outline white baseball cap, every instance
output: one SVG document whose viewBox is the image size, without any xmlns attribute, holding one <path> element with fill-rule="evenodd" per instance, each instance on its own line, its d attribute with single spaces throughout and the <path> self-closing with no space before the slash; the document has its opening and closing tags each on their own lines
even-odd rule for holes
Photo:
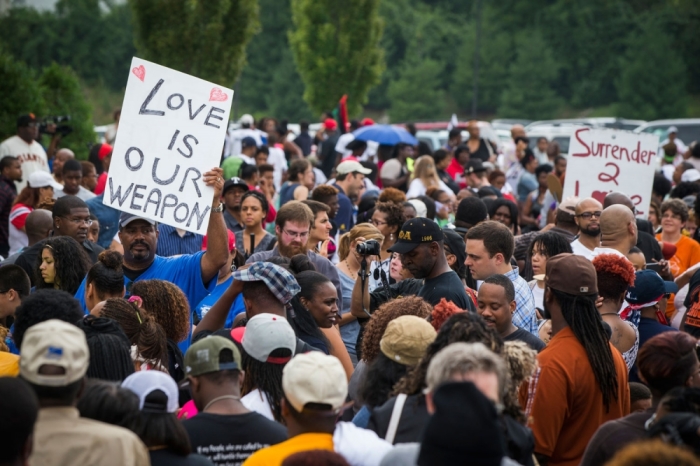
<svg viewBox="0 0 700 466">
<path fill-rule="evenodd" d="M 171 376 L 163 372 L 156 370 L 149 370 L 136 372 L 130 375 L 123 381 L 121 386 L 134 392 L 139 398 L 139 409 L 144 412 L 151 413 L 175 413 L 178 408 L 179 394 L 177 384 Z M 145 401 L 148 396 L 156 390 L 160 390 L 165 393 L 167 400 L 166 405 L 159 405 Z"/>
<path fill-rule="evenodd" d="M 55 190 L 62 190 L 63 186 L 62 186 L 53 179 L 52 175 L 47 172 L 43 171 L 35 171 L 29 175 L 27 179 L 29 187 L 34 188 L 51 187 Z"/>
<path fill-rule="evenodd" d="M 253 317 L 247 322 L 241 343 L 246 353 L 253 358 L 261 362 L 266 362 L 276 364 L 284 364 L 288 362 L 294 354 L 296 347 L 296 335 L 287 320 L 282 317 L 273 314 L 263 313 Z M 290 353 L 289 357 L 271 357 L 270 354 L 277 349 L 288 349 Z"/>
<path fill-rule="evenodd" d="M 242 125 L 247 125 L 252 126 L 254 123 L 254 119 L 252 115 L 248 114 L 243 114 L 238 122 Z"/>
<path fill-rule="evenodd" d="M 694 182 L 700 180 L 700 171 L 696 169 L 692 168 L 694 169 L 689 169 L 683 172 L 681 176 L 681 182 Z"/>
<path fill-rule="evenodd" d="M 368 176 L 373 170 L 366 168 L 356 161 L 346 161 L 341 163 L 337 166 L 336 171 L 338 175 L 348 174 L 358 172 Z"/>
<path fill-rule="evenodd" d="M 282 387 L 286 398 L 297 412 L 301 412 L 308 403 L 325 404 L 331 406 L 332 411 L 337 412 L 344 404 L 348 394 L 348 388 L 347 377 L 342 365 L 336 357 L 325 354 L 321 352 L 314 351 L 308 353 L 300 354 L 289 361 L 283 370 Z"/>
<path fill-rule="evenodd" d="M 32 326 L 26 332 L 22 342 L 20 364 L 20 376 L 29 382 L 39 386 L 60 387 L 70 385 L 84 377 L 89 367 L 89 350 L 84 332 L 76 326 L 57 319 L 52 319 Z M 65 373 L 57 375 L 48 375 L 40 374 L 40 368 L 46 365 L 62 367 Z"/>
<path fill-rule="evenodd" d="M 675 126 L 670 126 L 667 131 L 667 133 L 677 133 L 678 131 L 677 127 Z"/>
</svg>

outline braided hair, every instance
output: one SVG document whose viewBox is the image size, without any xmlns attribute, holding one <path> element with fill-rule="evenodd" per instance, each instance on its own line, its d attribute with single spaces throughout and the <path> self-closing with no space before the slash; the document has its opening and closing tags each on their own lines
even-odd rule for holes
<svg viewBox="0 0 700 466">
<path fill-rule="evenodd" d="M 419 394 L 426 387 L 425 380 L 428 367 L 433 357 L 442 349 L 452 343 L 457 342 L 473 343 L 478 342 L 482 343 L 493 352 L 500 355 L 503 351 L 504 344 L 499 334 L 493 329 L 487 326 L 484 320 L 477 313 L 466 312 L 453 315 L 444 323 L 438 332 L 435 340 L 428 346 L 426 353 L 416 367 L 412 368 L 394 387 L 392 396 L 402 393 L 409 395 Z"/>
<path fill-rule="evenodd" d="M 603 326 L 602 319 L 595 303 L 597 295 L 575 296 L 549 288 L 559 303 L 563 317 L 585 350 L 596 380 L 603 396 L 603 400 L 607 411 L 613 398 L 617 400 L 618 381 L 608 335 Z"/>
<path fill-rule="evenodd" d="M 242 353 L 242 363 L 245 374 L 241 391 L 241 395 L 244 396 L 256 389 L 265 394 L 271 409 L 275 421 L 285 424 L 284 419 L 281 413 L 281 401 L 284 397 L 284 393 L 282 387 L 282 373 L 286 364 L 275 364 L 267 362 L 262 362 L 248 355 L 244 350 Z M 270 357 L 289 357 L 290 353 L 288 349 L 281 348 L 275 350 L 270 353 Z"/>
<path fill-rule="evenodd" d="M 131 344 L 121 327 L 112 319 L 89 315 L 75 324 L 84 331 L 89 349 L 90 359 L 86 377 L 97 379 L 120 382 L 134 372 L 134 367 L 131 357 L 130 350 Z"/>
<path fill-rule="evenodd" d="M 146 310 L 140 309 L 135 304 L 120 298 L 111 298 L 106 301 L 101 311 L 101 316 L 115 320 L 121 327 L 132 345 L 136 345 L 141 356 L 145 359 L 160 362 L 162 366 L 168 367 L 167 337 L 165 331 Z"/>
</svg>

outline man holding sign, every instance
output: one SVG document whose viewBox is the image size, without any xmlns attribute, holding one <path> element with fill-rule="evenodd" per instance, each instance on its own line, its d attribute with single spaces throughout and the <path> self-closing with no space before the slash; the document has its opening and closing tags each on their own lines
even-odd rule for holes
<svg viewBox="0 0 700 466">
<path fill-rule="evenodd" d="M 228 258 L 228 237 L 222 212 L 221 195 L 224 184 L 223 173 L 218 167 L 223 147 L 233 91 L 214 84 L 138 58 L 133 58 L 120 118 L 119 131 L 114 147 L 103 203 L 121 211 L 118 234 L 124 249 L 124 280 L 128 295 L 131 283 L 138 280 L 153 279 L 166 280 L 178 286 L 185 294 L 192 310 L 215 285 L 218 272 Z M 168 258 L 156 255 L 159 223 L 208 236 L 208 251 Z M 85 280 L 75 295 L 84 305 Z M 189 345 L 189 337 L 179 345 L 184 353 Z"/>
</svg>

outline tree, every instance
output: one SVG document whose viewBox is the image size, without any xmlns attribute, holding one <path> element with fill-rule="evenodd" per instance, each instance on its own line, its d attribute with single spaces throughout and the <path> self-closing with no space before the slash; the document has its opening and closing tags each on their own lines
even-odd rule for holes
<svg viewBox="0 0 700 466">
<path fill-rule="evenodd" d="M 348 94 L 348 110 L 351 115 L 357 115 L 366 101 L 369 90 L 378 83 L 384 69 L 383 52 L 379 45 L 382 33 L 382 22 L 378 15 L 379 0 L 348 0 L 341 2 L 334 0 L 292 0 L 292 19 L 295 27 L 289 34 L 289 41 L 299 73 L 305 85 L 304 99 L 316 113 L 333 109 L 344 94 Z"/>
<path fill-rule="evenodd" d="M 291 121 L 298 121 L 304 119 L 308 120 L 314 117 L 308 106 L 302 97 L 304 90 L 303 84 L 295 68 L 290 48 L 285 48 L 277 70 L 272 76 L 270 90 L 265 97 L 266 107 L 270 113 L 280 119 L 285 119 Z"/>
<path fill-rule="evenodd" d="M 33 113 L 40 116 L 44 110 L 44 104 L 39 86 L 34 72 L 24 64 L 15 60 L 8 54 L 0 51 L 0 99 L 0 137 L 0 141 L 15 134 L 17 129 L 17 117 L 22 114 Z"/>
<path fill-rule="evenodd" d="M 550 49 L 539 32 L 531 30 L 523 32 L 516 40 L 516 58 L 510 65 L 498 112 L 499 116 L 509 118 L 517 118 L 540 119 L 552 118 L 561 105 L 561 101 L 552 88 L 558 74 L 558 67 Z"/>
<path fill-rule="evenodd" d="M 439 117 L 444 109 L 445 99 L 444 91 L 438 88 L 438 84 L 444 68 L 438 61 L 428 58 L 423 60 L 415 55 L 409 54 L 403 64 L 399 79 L 391 82 L 388 88 L 388 94 L 391 104 L 390 115 L 393 121 L 406 121 L 428 119 Z"/>
<path fill-rule="evenodd" d="M 620 61 L 620 74 L 616 82 L 619 99 L 619 110 L 620 116 L 650 120 L 665 118 L 677 118 L 685 116 L 687 111 L 686 70 L 683 60 L 672 45 L 669 36 L 651 19 L 638 30 L 630 34 L 627 52 Z"/>
<path fill-rule="evenodd" d="M 232 88 L 245 63 L 245 47 L 259 28 L 257 0 L 128 0 L 132 7 L 137 49 L 143 58 L 194 76 Z"/>
<path fill-rule="evenodd" d="M 90 146 L 97 141 L 93 130 L 91 108 L 87 103 L 81 89 L 79 78 L 70 68 L 60 66 L 54 63 L 43 71 L 38 83 L 45 103 L 45 115 L 52 116 L 62 116 L 66 115 L 71 117 L 69 124 L 74 130 L 62 140 L 62 146 L 68 147 L 75 152 L 77 158 L 87 159 Z"/>
</svg>

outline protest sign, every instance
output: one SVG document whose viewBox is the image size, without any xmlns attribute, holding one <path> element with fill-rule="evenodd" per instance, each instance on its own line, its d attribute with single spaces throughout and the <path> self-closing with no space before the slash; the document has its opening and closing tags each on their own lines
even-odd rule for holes
<svg viewBox="0 0 700 466">
<path fill-rule="evenodd" d="M 599 128 L 582 127 L 576 130 L 570 140 L 566 174 L 564 186 L 563 198 L 574 196 L 581 198 L 592 197 L 603 203 L 605 196 L 611 192 L 621 192 L 629 196 L 636 208 L 638 217 L 646 218 L 649 209 L 654 173 L 658 163 L 657 153 L 659 141 L 657 135 L 642 133 L 638 134 L 627 131 Z"/>
<path fill-rule="evenodd" d="M 179 228 L 201 234 L 206 234 L 214 190 L 203 183 L 203 174 L 219 165 L 227 127 L 233 91 L 223 87 L 177 71 L 134 57 L 132 62 L 124 99 L 103 202 L 112 207 Z"/>
</svg>

